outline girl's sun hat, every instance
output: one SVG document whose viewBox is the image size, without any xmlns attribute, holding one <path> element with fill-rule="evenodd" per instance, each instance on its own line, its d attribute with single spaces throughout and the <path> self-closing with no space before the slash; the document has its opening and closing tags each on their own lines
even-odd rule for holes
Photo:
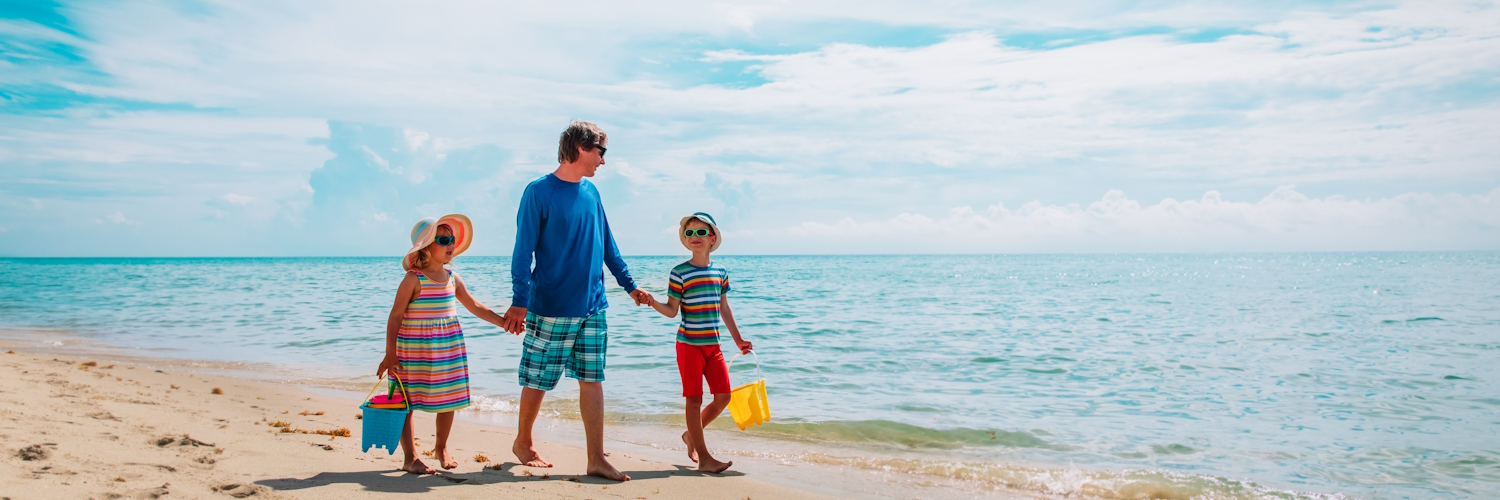
<svg viewBox="0 0 1500 500">
<path fill-rule="evenodd" d="M 678 235 L 683 246 L 692 249 L 688 245 L 688 238 L 684 233 L 689 222 L 696 220 L 706 223 L 712 231 L 715 237 L 714 241 L 709 250 L 711 252 L 716 251 L 722 243 L 724 237 L 712 217 L 708 214 L 703 212 L 697 212 L 690 216 L 685 217 L 680 220 Z"/>
<path fill-rule="evenodd" d="M 447 225 L 451 228 L 455 240 L 453 244 L 453 254 L 455 258 L 465 251 L 470 245 L 473 233 L 472 224 L 469 218 L 461 214 L 450 214 L 437 218 L 429 217 L 421 219 L 412 229 L 411 234 L 412 247 L 406 254 L 402 262 L 403 269 L 409 271 L 413 269 L 413 263 L 416 252 L 434 243 L 438 226 Z"/>
</svg>

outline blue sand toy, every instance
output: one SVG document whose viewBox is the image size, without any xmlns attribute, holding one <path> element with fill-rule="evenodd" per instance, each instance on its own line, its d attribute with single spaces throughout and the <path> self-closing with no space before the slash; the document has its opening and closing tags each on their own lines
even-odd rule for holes
<svg viewBox="0 0 1500 500">
<path fill-rule="evenodd" d="M 391 408 L 394 404 L 387 403 L 378 405 L 386 408 L 372 407 L 368 394 L 365 402 L 360 406 L 362 413 L 362 452 L 366 452 L 375 447 L 384 447 L 392 456 L 398 447 L 406 419 L 411 410 L 406 397 L 406 389 L 397 376 L 393 372 L 389 374 L 394 380 L 387 395 L 375 399 L 392 401 L 397 386 L 402 391 L 399 407 Z M 374 394 L 375 389 L 379 387 L 381 381 L 377 381 L 370 394 Z"/>
</svg>

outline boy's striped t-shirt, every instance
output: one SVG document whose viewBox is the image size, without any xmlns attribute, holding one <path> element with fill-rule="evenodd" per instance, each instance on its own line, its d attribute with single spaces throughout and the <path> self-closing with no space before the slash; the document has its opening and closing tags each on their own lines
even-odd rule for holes
<svg viewBox="0 0 1500 500">
<path fill-rule="evenodd" d="M 721 323 L 720 306 L 722 295 L 731 290 L 727 271 L 720 267 L 697 267 L 688 262 L 684 262 L 671 270 L 668 297 L 678 299 L 681 304 L 682 319 L 677 334 L 677 342 L 693 345 L 717 345 L 719 341 L 718 334 Z"/>
</svg>

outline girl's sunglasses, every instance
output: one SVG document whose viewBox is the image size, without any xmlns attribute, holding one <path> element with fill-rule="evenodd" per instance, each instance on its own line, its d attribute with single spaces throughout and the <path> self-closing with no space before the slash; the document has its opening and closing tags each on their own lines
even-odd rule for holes
<svg viewBox="0 0 1500 500">
<path fill-rule="evenodd" d="M 689 229 L 684 231 L 684 235 L 688 237 L 704 237 L 712 234 L 711 230 L 703 228 L 698 229 Z"/>
<path fill-rule="evenodd" d="M 435 243 L 440 246 L 449 246 L 455 243 L 456 238 L 452 236 L 436 236 L 434 240 Z"/>
</svg>

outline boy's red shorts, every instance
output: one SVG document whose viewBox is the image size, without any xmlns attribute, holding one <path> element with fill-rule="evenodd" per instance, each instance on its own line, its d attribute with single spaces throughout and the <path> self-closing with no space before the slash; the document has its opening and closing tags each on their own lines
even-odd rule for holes
<svg viewBox="0 0 1500 500">
<path fill-rule="evenodd" d="M 711 394 L 725 394 L 731 391 L 727 366 L 719 345 L 699 346 L 676 342 L 677 362 L 682 382 L 684 397 L 699 397 L 703 395 L 702 380 L 706 378 Z"/>
</svg>

